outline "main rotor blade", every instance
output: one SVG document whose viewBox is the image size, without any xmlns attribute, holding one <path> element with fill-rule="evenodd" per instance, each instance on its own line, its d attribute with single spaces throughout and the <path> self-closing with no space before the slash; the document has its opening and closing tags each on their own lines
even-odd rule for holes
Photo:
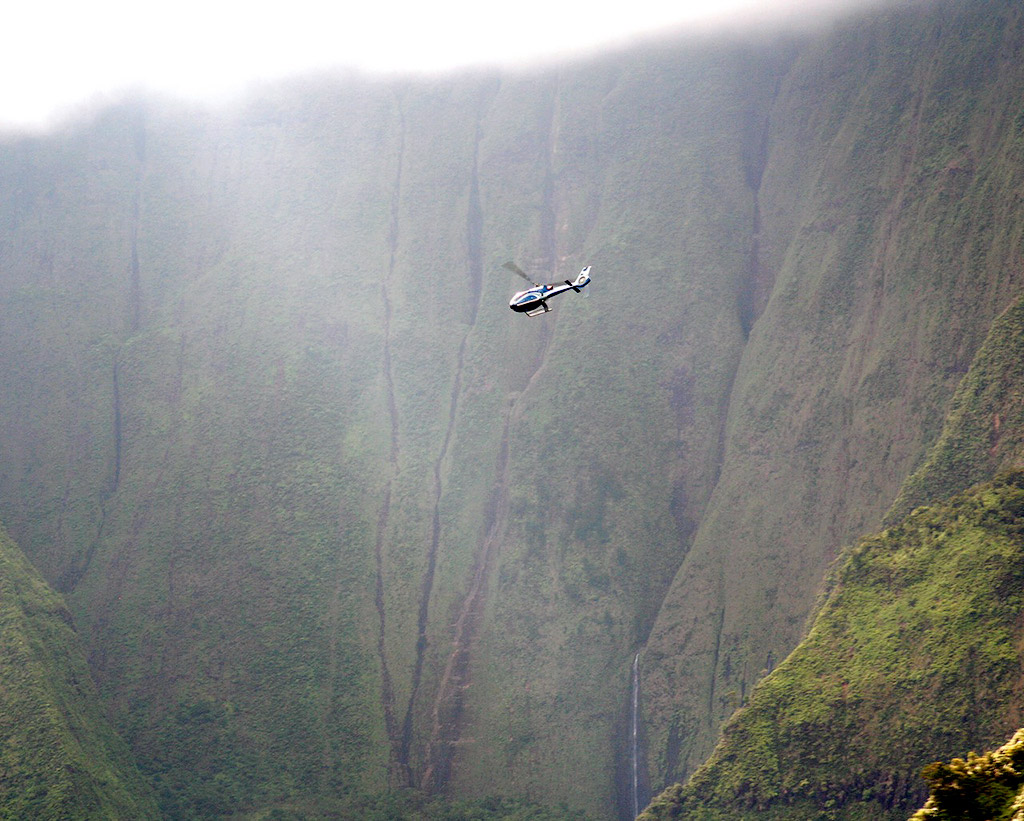
<svg viewBox="0 0 1024 821">
<path fill-rule="evenodd" d="M 533 280 L 512 261 L 504 263 L 503 267 L 515 273 L 535 286 L 539 286 L 539 284 Z"/>
</svg>

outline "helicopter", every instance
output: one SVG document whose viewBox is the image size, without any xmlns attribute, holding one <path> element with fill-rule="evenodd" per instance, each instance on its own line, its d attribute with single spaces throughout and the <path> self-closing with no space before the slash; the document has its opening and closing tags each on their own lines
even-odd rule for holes
<svg viewBox="0 0 1024 821">
<path fill-rule="evenodd" d="M 502 266 L 515 273 L 531 283 L 533 287 L 515 293 L 510 301 L 509 306 L 515 312 L 524 313 L 528 316 L 534 316 L 551 311 L 546 301 L 556 295 L 571 290 L 579 293 L 591 280 L 590 274 L 591 266 L 584 267 L 573 281 L 566 280 L 562 283 L 542 284 L 535 282 L 513 262 L 509 261 Z"/>
</svg>

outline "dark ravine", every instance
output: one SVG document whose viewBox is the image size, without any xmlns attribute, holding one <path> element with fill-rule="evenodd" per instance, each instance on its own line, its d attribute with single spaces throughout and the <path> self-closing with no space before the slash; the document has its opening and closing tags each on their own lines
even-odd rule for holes
<svg viewBox="0 0 1024 821">
<path fill-rule="evenodd" d="M 391 487 L 385 487 L 377 529 L 376 547 L 374 552 L 376 569 L 375 602 L 378 618 L 377 652 L 381 681 L 381 702 L 386 732 L 389 744 L 389 784 L 396 786 L 407 786 L 411 779 L 408 768 L 407 759 L 403 757 L 404 744 L 395 715 L 395 697 L 388 664 L 385 640 L 387 628 L 386 611 L 384 599 L 384 535 L 386 531 L 390 503 Z"/>
<path fill-rule="evenodd" d="M 469 320 L 458 347 L 448 411 L 448 421 L 441 446 L 433 466 L 434 499 L 431 538 L 422 590 L 419 623 L 420 639 L 426 646 L 429 606 L 441 537 L 441 509 L 444 487 L 444 473 L 456 427 L 468 339 L 479 314 L 483 297 L 482 218 L 479 184 L 480 121 L 478 117 L 474 138 L 466 218 L 466 242 L 468 281 Z M 430 702 L 430 733 L 425 745 L 422 772 L 415 780 L 415 785 L 429 794 L 442 790 L 447 782 L 451 756 L 451 745 L 457 742 L 460 710 L 458 690 L 467 685 L 462 680 L 466 675 L 472 634 L 467 632 L 467 613 L 481 595 L 482 574 L 487 562 L 487 548 L 482 565 L 478 563 L 461 612 L 453 628 L 452 650 Z M 404 737 L 412 740 L 412 698 Z M 481 117 L 486 104 L 486 93 L 480 96 Z"/>
<path fill-rule="evenodd" d="M 98 522 L 95 537 L 90 541 L 78 562 L 65 571 L 55 585 L 56 589 L 63 594 L 73 593 L 75 588 L 87 572 L 99 545 L 102 541 L 107 520 L 107 509 L 118 490 L 121 472 L 123 439 L 122 428 L 122 410 L 120 384 L 120 373 L 121 362 L 118 358 L 113 365 L 111 382 L 112 404 L 112 429 L 111 434 L 112 448 L 111 465 L 109 469 L 111 476 L 109 486 L 103 494 L 99 504 Z"/>
<path fill-rule="evenodd" d="M 498 483 L 492 494 L 493 501 L 488 505 L 494 512 L 488 516 L 483 543 L 479 549 L 471 581 L 452 631 L 451 647 L 444 670 L 441 676 L 431 712 L 431 733 L 426 747 L 424 772 L 419 786 L 429 793 L 443 790 L 449 779 L 455 747 L 464 728 L 463 717 L 463 691 L 470 686 L 470 670 L 471 654 L 483 614 L 486 592 L 486 580 L 492 571 L 498 547 L 496 527 L 508 510 L 502 510 L 502 500 L 507 497 L 505 484 L 508 456 L 508 430 L 506 425 L 497 467 Z"/>
<path fill-rule="evenodd" d="M 551 328 L 541 327 L 541 342 L 534 367 L 521 393 L 510 400 L 505 411 L 503 428 L 495 466 L 495 481 L 484 510 L 480 541 L 474 553 L 472 572 L 451 631 L 451 644 L 430 710 L 431 732 L 425 748 L 423 774 L 417 786 L 429 793 L 443 791 L 449 782 L 456 749 L 465 726 L 463 714 L 465 690 L 471 686 L 472 652 L 478 637 L 487 604 L 488 580 L 493 573 L 508 517 L 508 481 L 510 434 L 512 423 L 520 417 L 519 399 L 528 393 L 537 376 L 544 368 L 552 335 Z M 550 187 L 551 173 L 549 167 L 545 173 L 545 181 L 541 227 L 542 245 L 554 242 L 556 217 Z M 457 396 L 466 341 L 464 337 L 459 353 L 456 384 L 452 393 L 451 424 L 446 435 L 444 451 L 437 463 L 436 471 L 440 469 L 454 425 Z M 476 167 L 474 162 L 473 189 L 478 197 Z M 435 507 L 435 524 L 439 523 Z M 552 121 L 548 131 L 555 129 Z"/>
<path fill-rule="evenodd" d="M 443 473 L 456 426 L 459 399 L 462 391 L 463 371 L 468 338 L 481 308 L 483 275 L 482 238 L 483 227 L 479 186 L 479 155 L 480 127 L 478 122 L 475 136 L 466 224 L 470 312 L 469 323 L 459 345 L 448 413 L 448 425 L 433 469 L 434 489 L 434 506 L 428 569 L 430 588 L 425 577 L 420 616 L 420 636 L 426 642 L 427 612 L 441 535 L 441 507 L 443 495 Z M 416 785 L 428 793 L 433 793 L 446 786 L 451 756 L 450 748 L 458 739 L 460 708 L 458 690 L 465 685 L 462 680 L 467 672 L 471 634 L 467 634 L 467 611 L 482 593 L 481 587 L 483 568 L 478 564 L 469 593 L 453 629 L 453 647 L 432 699 L 430 734 L 425 746 L 423 772 Z M 485 547 L 483 566 L 487 565 L 487 551 Z M 507 443 L 502 451 L 507 459 Z M 505 469 L 499 465 L 499 475 Z"/>
<path fill-rule="evenodd" d="M 390 202 L 387 242 L 388 248 L 387 276 L 381 282 L 381 298 L 383 306 L 382 343 L 383 370 L 390 434 L 389 457 L 389 474 L 383 491 L 374 550 L 376 574 L 375 593 L 375 604 L 378 616 L 377 653 L 380 667 L 381 697 L 385 726 L 390 748 L 389 786 L 411 786 L 413 781 L 409 761 L 409 735 L 407 726 L 411 707 L 406 710 L 406 716 L 400 726 L 397 719 L 394 688 L 389 667 L 387 648 L 387 617 L 384 591 L 385 587 L 385 563 L 386 541 L 394 480 L 400 469 L 399 418 L 396 398 L 391 353 L 391 330 L 392 308 L 388 287 L 394 276 L 399 238 L 398 204 L 401 191 L 405 136 L 404 114 L 397 93 L 394 104 L 399 118 L 397 161 Z"/>
</svg>

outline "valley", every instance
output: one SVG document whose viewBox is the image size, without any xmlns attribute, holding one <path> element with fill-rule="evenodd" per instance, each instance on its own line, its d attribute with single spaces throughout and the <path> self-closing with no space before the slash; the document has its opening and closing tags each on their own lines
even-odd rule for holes
<svg viewBox="0 0 1024 821">
<path fill-rule="evenodd" d="M 15 556 L 66 612 L 75 663 L 91 680 L 76 695 L 105 744 L 111 801 L 138 801 L 138 818 L 440 818 L 446 807 L 539 819 L 630 819 L 650 800 L 681 817 L 801 819 L 826 807 L 834 818 L 907 817 L 925 802 L 924 765 L 1003 745 L 1019 726 L 1013 555 L 1021 433 L 1020 300 L 1024 285 L 1024 14 L 1003 0 L 934 0 L 863 9 L 813 27 L 679 35 L 545 68 L 425 78 L 309 77 L 262 88 L 233 105 L 215 110 L 135 95 L 45 133 L 0 137 L 0 518 Z M 532 319 L 509 311 L 509 258 L 548 282 L 593 265 L 592 284 Z M 830 735 L 886 703 L 902 735 L 868 723 L 852 766 Z M 967 686 L 947 670 L 967 662 L 986 686 L 977 715 L 954 711 Z M 930 575 L 939 544 L 955 547 L 960 576 Z M 921 603 L 943 586 L 972 593 L 929 614 Z M 939 647 L 964 649 L 977 631 L 1002 637 L 939 665 Z M 875 645 L 884 631 L 890 652 L 924 647 L 906 668 Z M 974 576 L 968 557 L 987 546 L 995 551 Z"/>
</svg>

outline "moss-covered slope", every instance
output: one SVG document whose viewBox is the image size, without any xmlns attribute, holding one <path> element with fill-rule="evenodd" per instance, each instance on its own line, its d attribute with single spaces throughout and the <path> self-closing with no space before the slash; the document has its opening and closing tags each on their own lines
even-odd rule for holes
<svg viewBox="0 0 1024 821">
<path fill-rule="evenodd" d="M 1024 473 L 1014 473 L 977 487 L 942 504 L 917 510 L 900 524 L 863 540 L 843 555 L 809 633 L 796 650 L 755 689 L 750 703 L 727 724 L 715 753 L 686 786 L 669 789 L 653 802 L 642 818 L 748 819 L 860 819 L 905 818 L 922 799 L 921 768 L 931 760 L 990 745 L 1020 723 L 1019 697 L 1024 681 L 1021 653 L 1024 567 Z"/>
<path fill-rule="evenodd" d="M 0 529 L 0 819 L 154 819 L 159 817 L 150 787 L 140 776 L 124 742 L 112 731 L 87 666 L 81 642 L 71 625 L 71 616 L 60 596 L 48 586 L 2 529 Z"/>
<path fill-rule="evenodd" d="M 898 521 L 917 505 L 948 497 L 963 488 L 991 477 L 999 471 L 1024 465 L 1024 298 L 1011 305 L 997 320 L 953 398 L 942 433 L 923 465 L 908 478 L 887 517 L 890 522 Z"/>
<path fill-rule="evenodd" d="M 1022 467 L 1019 442 L 1024 433 L 1020 407 L 1024 356 L 1024 300 L 1018 300 L 998 317 L 952 399 L 943 431 L 919 470 L 910 476 L 888 516 L 891 528 L 845 552 L 829 581 L 833 586 L 807 636 L 790 658 L 755 689 L 750 705 L 731 721 L 713 757 L 686 788 L 674 787 L 659 798 L 661 813 L 681 812 L 695 818 L 746 811 L 753 817 L 803 818 L 828 808 L 842 818 L 905 817 L 922 786 L 915 773 L 930 759 L 988 745 L 1018 722 L 1018 666 L 1007 638 L 1016 636 L 1013 584 L 1020 478 L 1016 473 L 948 504 L 897 515 L 917 501 L 943 500 L 975 482 L 990 481 L 999 471 Z M 979 528 L 970 522 L 979 516 L 985 523 Z M 992 639 L 1004 644 L 993 652 Z"/>
</svg>

